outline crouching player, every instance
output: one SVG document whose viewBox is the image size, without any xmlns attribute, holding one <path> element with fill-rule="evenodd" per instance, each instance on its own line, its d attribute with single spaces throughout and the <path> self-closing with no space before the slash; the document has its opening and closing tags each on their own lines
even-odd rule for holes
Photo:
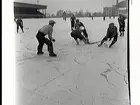
<svg viewBox="0 0 140 105">
<path fill-rule="evenodd" d="M 114 44 L 116 43 L 118 36 L 117 27 L 113 24 L 115 23 L 110 23 L 108 28 L 106 36 L 103 38 L 101 42 L 98 46 L 99 47 L 106 41 L 109 39 L 110 42 L 113 37 L 113 40 L 109 46 L 109 48 Z"/>
<path fill-rule="evenodd" d="M 75 29 L 80 29 L 83 34 L 88 44 L 91 44 L 89 43 L 88 35 L 86 29 L 83 23 L 79 21 L 79 19 L 76 20 Z M 81 28 L 81 29 L 80 29 Z"/>
<path fill-rule="evenodd" d="M 80 30 L 76 29 L 74 30 L 72 30 L 71 34 L 71 38 L 72 36 L 75 40 L 78 46 L 79 44 L 78 38 L 79 39 L 85 43 L 86 45 L 87 43 L 86 38 L 82 35 Z"/>
<path fill-rule="evenodd" d="M 38 50 L 37 55 L 41 55 L 45 53 L 42 51 L 42 49 L 44 44 L 46 44 L 48 47 L 49 56 L 54 57 L 58 56 L 53 52 L 53 43 L 51 42 L 55 42 L 55 39 L 52 38 L 53 28 L 53 27 L 56 22 L 54 20 L 50 20 L 48 25 L 44 25 L 41 29 L 39 29 L 37 34 L 36 37 L 39 43 L 38 47 L 37 48 L 37 52 Z M 44 36 L 47 36 L 48 34 L 48 38 Z"/>
</svg>

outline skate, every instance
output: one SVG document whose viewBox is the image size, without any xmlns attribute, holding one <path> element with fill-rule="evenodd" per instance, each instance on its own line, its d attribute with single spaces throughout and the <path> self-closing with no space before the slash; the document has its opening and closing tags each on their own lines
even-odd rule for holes
<svg viewBox="0 0 140 105">
<path fill-rule="evenodd" d="M 37 55 L 43 55 L 45 53 L 43 52 L 37 52 Z"/>
<path fill-rule="evenodd" d="M 58 56 L 54 53 L 50 53 L 49 56 L 53 57 L 57 57 Z"/>
<path fill-rule="evenodd" d="M 109 47 L 110 49 L 112 45 L 109 45 Z"/>
<path fill-rule="evenodd" d="M 98 47 L 99 47 L 103 44 L 99 44 Z"/>
</svg>

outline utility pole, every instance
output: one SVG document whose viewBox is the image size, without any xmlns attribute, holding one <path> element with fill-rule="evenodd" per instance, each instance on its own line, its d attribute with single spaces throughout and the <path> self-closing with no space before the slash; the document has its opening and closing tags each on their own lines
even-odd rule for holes
<svg viewBox="0 0 140 105">
<path fill-rule="evenodd" d="M 37 0 L 37 4 L 39 4 L 39 0 Z M 39 14 L 38 12 L 38 16 L 39 18 Z M 38 11 L 38 10 L 37 9 L 37 11 Z"/>
</svg>

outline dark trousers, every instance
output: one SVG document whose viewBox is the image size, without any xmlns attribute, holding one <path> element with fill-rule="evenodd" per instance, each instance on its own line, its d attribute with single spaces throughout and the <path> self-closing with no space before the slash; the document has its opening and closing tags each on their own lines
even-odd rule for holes
<svg viewBox="0 0 140 105">
<path fill-rule="evenodd" d="M 73 21 L 71 21 L 71 28 L 72 30 L 75 26 L 75 22 Z"/>
<path fill-rule="evenodd" d="M 23 29 L 23 25 L 21 24 L 17 24 L 17 34 L 20 26 L 21 29 L 23 33 L 24 32 Z"/>
<path fill-rule="evenodd" d="M 39 53 L 43 51 L 42 50 L 44 43 L 48 46 L 48 51 L 49 53 L 53 53 L 53 44 L 49 39 L 44 37 L 46 35 L 44 33 L 40 32 L 38 32 L 36 36 L 37 40 L 38 40 L 39 44 L 37 48 L 37 49 Z"/>
<path fill-rule="evenodd" d="M 80 39 L 81 40 L 85 40 L 84 36 L 83 36 L 79 30 L 73 30 L 71 33 L 71 35 L 75 40 Z"/>
<path fill-rule="evenodd" d="M 85 37 L 88 38 L 88 35 L 85 28 L 83 31 L 82 31 Z"/>
<path fill-rule="evenodd" d="M 119 27 L 119 31 L 122 32 L 126 31 L 125 30 L 125 25 L 120 25 Z"/>
</svg>

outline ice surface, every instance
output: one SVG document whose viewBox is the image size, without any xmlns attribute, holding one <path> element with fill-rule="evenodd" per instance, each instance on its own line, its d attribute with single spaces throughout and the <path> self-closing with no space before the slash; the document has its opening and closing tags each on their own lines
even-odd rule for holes
<svg viewBox="0 0 140 105">
<path fill-rule="evenodd" d="M 70 22 L 69 17 L 66 22 L 60 18 L 53 18 L 56 22 L 54 28 L 53 37 L 57 40 L 54 44 L 54 51 L 58 54 L 58 58 L 52 58 L 48 56 L 47 47 L 45 44 L 43 50 L 45 54 L 41 56 L 36 56 L 36 50 L 38 43 L 36 39 L 36 34 L 39 28 L 48 23 L 49 19 L 23 19 L 24 25 L 24 29 L 25 33 L 22 33 L 20 29 L 18 35 L 15 30 L 16 40 L 16 48 L 17 70 L 16 68 L 17 77 L 16 81 L 17 85 L 17 99 L 18 105 L 128 105 L 128 92 L 127 69 L 127 51 L 126 44 L 127 40 L 126 31 L 124 37 L 119 37 L 118 41 L 111 49 L 103 45 L 102 47 L 97 47 L 97 44 L 89 45 L 85 45 L 81 42 L 79 46 L 77 46 L 74 40 L 70 36 Z M 86 27 L 89 37 L 90 41 L 98 41 L 102 39 L 106 34 L 107 27 L 110 22 L 114 22 L 118 28 L 117 18 L 113 19 L 106 18 L 104 22 L 102 18 L 96 18 L 92 20 L 89 18 L 80 18 L 80 21 L 82 21 Z"/>
</svg>

